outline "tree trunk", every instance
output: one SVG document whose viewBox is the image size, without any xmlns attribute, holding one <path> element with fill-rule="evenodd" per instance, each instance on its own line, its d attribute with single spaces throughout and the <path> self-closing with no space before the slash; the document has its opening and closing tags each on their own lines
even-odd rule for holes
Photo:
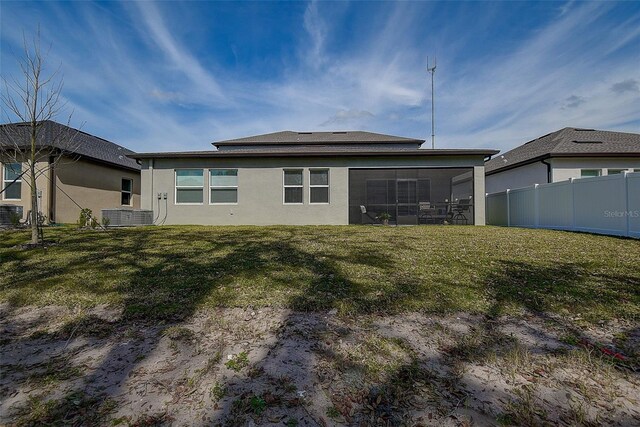
<svg viewBox="0 0 640 427">
<path fill-rule="evenodd" d="M 38 211 L 38 203 L 36 181 L 35 168 L 35 164 L 32 162 L 30 166 L 31 195 L 31 243 L 35 245 L 39 243 L 39 234 Z"/>
<path fill-rule="evenodd" d="M 35 106 L 37 106 L 37 90 L 34 98 L 34 109 L 31 124 L 31 143 L 29 171 L 30 176 L 31 190 L 31 243 L 36 246 L 39 242 L 38 204 L 36 174 L 36 150 L 37 128 L 38 124 L 35 119 L 36 115 Z M 37 88 L 38 79 L 37 75 L 35 80 Z"/>
</svg>

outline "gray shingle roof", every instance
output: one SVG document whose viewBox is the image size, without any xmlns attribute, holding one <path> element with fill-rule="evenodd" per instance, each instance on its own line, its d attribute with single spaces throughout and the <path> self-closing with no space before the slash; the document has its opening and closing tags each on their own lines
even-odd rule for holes
<svg viewBox="0 0 640 427">
<path fill-rule="evenodd" d="M 140 170 L 141 168 L 133 158 L 127 156 L 135 154 L 133 151 L 106 140 L 53 121 L 44 121 L 39 132 L 37 144 L 42 147 L 50 146 L 65 151 L 71 150 L 74 154 L 127 169 Z M 0 149 L 11 149 L 15 141 L 25 148 L 29 146 L 29 125 L 24 123 L 12 123 L 0 125 Z M 72 143 L 66 142 L 72 137 Z"/>
<path fill-rule="evenodd" d="M 485 169 L 487 174 L 494 173 L 503 169 L 511 168 L 519 164 L 523 164 L 540 159 L 551 157 L 574 157 L 631 156 L 636 155 L 640 158 L 640 134 L 617 132 L 591 129 L 565 128 L 530 141 L 486 162 Z"/>
<path fill-rule="evenodd" d="M 369 144 L 388 143 L 409 143 L 422 144 L 424 140 L 394 136 L 362 131 L 309 132 L 280 131 L 279 132 L 221 141 L 214 142 L 213 145 L 217 146 L 234 145 L 271 145 L 275 144 L 294 145 L 302 144 L 306 145 L 311 144 Z"/>
</svg>

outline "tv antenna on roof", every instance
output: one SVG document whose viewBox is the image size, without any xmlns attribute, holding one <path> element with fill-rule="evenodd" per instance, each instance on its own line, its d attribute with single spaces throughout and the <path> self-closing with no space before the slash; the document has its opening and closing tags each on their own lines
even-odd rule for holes
<svg viewBox="0 0 640 427">
<path fill-rule="evenodd" d="M 432 149 L 435 149 L 435 117 L 434 96 L 434 77 L 436 69 L 437 63 L 437 57 L 434 57 L 434 62 L 432 67 L 429 67 L 429 60 L 427 56 L 427 70 L 431 75 L 431 90 L 432 94 L 431 99 L 431 131 L 432 145 Z"/>
</svg>

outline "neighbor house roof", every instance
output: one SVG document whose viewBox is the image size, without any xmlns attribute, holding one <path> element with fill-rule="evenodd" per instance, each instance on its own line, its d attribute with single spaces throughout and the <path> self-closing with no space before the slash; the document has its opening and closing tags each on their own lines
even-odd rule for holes
<svg viewBox="0 0 640 427">
<path fill-rule="evenodd" d="M 49 146 L 63 151 L 69 151 L 75 154 L 104 163 L 128 169 L 137 170 L 141 169 L 140 165 L 132 158 L 128 157 L 135 152 L 104 139 L 53 121 L 43 121 L 39 131 L 37 145 L 41 147 Z M 0 125 L 0 149 L 11 149 L 17 144 L 23 149 L 28 148 L 30 143 L 29 136 L 30 128 L 28 123 L 12 123 Z M 71 138 L 72 142 L 68 143 Z"/>
<path fill-rule="evenodd" d="M 303 147 L 287 150 L 277 149 L 255 150 L 245 150 L 241 149 L 226 151 L 217 150 L 213 151 L 164 152 L 131 154 L 130 157 L 137 159 L 164 158 L 229 158 L 252 157 L 339 157 L 379 156 L 387 157 L 392 156 L 468 156 L 481 155 L 485 157 L 497 154 L 499 150 L 481 149 L 395 149 L 380 150 L 360 149 L 340 149 L 340 147 Z"/>
<path fill-rule="evenodd" d="M 221 141 L 213 142 L 213 146 L 252 145 L 302 145 L 345 144 L 372 144 L 409 143 L 422 144 L 424 140 L 360 131 L 308 132 L 282 131 L 279 132 Z"/>
<path fill-rule="evenodd" d="M 590 129 L 572 128 L 565 128 L 530 141 L 486 162 L 485 167 L 486 174 L 490 174 L 548 158 L 553 157 L 640 157 L 640 134 L 607 131 Z"/>
</svg>

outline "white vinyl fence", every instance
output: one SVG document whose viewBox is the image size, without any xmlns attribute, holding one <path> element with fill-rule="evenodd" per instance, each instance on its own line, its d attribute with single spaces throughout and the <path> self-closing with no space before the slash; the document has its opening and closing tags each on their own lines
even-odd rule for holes
<svg viewBox="0 0 640 427">
<path fill-rule="evenodd" d="M 493 225 L 570 230 L 640 238 L 640 173 L 630 173 L 626 173 L 597 177 L 576 179 L 499 192 L 486 194 L 486 208 L 487 224 Z"/>
</svg>

